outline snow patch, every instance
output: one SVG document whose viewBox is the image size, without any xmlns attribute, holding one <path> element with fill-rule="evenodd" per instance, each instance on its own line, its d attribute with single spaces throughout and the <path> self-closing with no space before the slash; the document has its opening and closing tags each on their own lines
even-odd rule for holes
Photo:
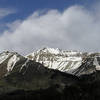
<svg viewBox="0 0 100 100">
<path fill-rule="evenodd" d="M 15 65 L 20 59 L 21 58 L 17 57 L 17 55 L 13 55 L 9 60 L 7 66 L 8 73 L 9 71 L 13 71 L 11 70 L 13 69 Z"/>
<path fill-rule="evenodd" d="M 94 62 L 93 62 L 96 67 L 96 70 L 100 70 L 100 66 L 98 62 L 96 56 L 94 59 Z"/>
<path fill-rule="evenodd" d="M 20 73 L 22 69 L 26 66 L 27 66 L 27 64 L 29 61 L 29 59 L 27 59 L 20 69 L 21 70 L 19 71 Z"/>
<path fill-rule="evenodd" d="M 9 53 L 4 53 L 0 54 L 0 64 L 4 62 L 11 54 Z"/>
<path fill-rule="evenodd" d="M 67 57 L 67 61 L 82 61 L 82 58 L 80 57 Z"/>
</svg>

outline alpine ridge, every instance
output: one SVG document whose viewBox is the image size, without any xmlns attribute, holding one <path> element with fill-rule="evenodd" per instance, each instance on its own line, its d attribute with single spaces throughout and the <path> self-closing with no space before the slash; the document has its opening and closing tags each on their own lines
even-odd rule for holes
<svg viewBox="0 0 100 100">
<path fill-rule="evenodd" d="M 100 53 L 89 53 L 85 52 L 81 53 L 83 52 L 73 51 L 64 51 L 57 48 L 58 49 L 50 48 L 42 48 L 44 49 L 37 50 L 37 51 L 30 54 L 25 57 L 28 58 L 31 60 L 33 60 L 42 64 L 46 67 L 49 68 L 57 70 L 68 73 L 76 75 L 85 74 L 91 73 L 95 71 L 95 70 L 99 70 L 100 68 L 100 64 L 99 66 L 100 62 L 99 60 L 100 58 Z M 93 66 L 95 67 L 90 67 Z"/>
<path fill-rule="evenodd" d="M 50 48 L 43 48 L 39 50 L 38 50 L 35 52 L 29 54 L 25 56 L 25 57 L 21 55 L 16 52 L 12 52 L 6 51 L 1 53 L 0 56 L 0 67 L 1 65 L 0 69 L 2 69 L 0 75 L 1 76 L 5 76 L 9 74 L 11 72 L 16 68 L 16 66 L 20 65 L 19 70 L 20 73 L 21 71 L 21 70 L 25 69 L 27 65 L 30 61 L 33 61 L 41 64 L 45 67 L 50 69 L 59 70 L 59 71 L 71 74 L 78 76 L 85 74 L 89 74 L 95 72 L 96 70 L 100 70 L 100 53 L 91 53 L 74 51 L 64 51 L 57 48 L 58 49 Z"/>
</svg>

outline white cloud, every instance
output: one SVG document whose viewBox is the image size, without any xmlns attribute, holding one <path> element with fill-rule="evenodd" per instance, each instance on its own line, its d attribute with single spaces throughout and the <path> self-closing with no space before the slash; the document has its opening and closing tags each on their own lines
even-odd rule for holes
<svg viewBox="0 0 100 100">
<path fill-rule="evenodd" d="M 37 11 L 23 21 L 18 20 L 9 25 L 9 30 L 5 30 L 3 34 L 0 37 L 0 50 L 13 50 L 23 54 L 26 54 L 33 51 L 34 49 L 39 48 L 46 46 L 57 48 L 56 47 L 63 49 L 71 50 L 94 51 L 100 51 L 99 43 L 100 41 L 100 20 L 98 16 L 98 11 L 100 11 L 99 9 L 98 9 L 93 12 L 90 10 L 88 10 L 81 6 L 72 6 L 67 9 L 66 9 L 62 12 L 61 12 L 58 10 L 51 10 L 43 14 L 42 13 Z M 94 13 L 95 11 L 95 15 Z"/>
<path fill-rule="evenodd" d="M 0 8 L 0 19 L 10 14 L 16 13 L 14 12 L 16 11 L 8 8 Z"/>
</svg>

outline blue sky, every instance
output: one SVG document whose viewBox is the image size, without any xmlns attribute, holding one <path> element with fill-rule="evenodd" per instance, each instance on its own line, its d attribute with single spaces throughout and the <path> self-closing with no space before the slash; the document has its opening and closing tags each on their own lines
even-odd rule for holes
<svg viewBox="0 0 100 100">
<path fill-rule="evenodd" d="M 0 0 L 0 48 L 0 52 L 4 51 L 5 50 L 16 51 L 22 54 L 26 54 L 31 52 L 36 49 L 47 46 L 50 47 L 64 49 L 68 50 L 89 51 L 93 51 L 97 52 L 100 51 L 99 45 L 100 41 L 100 13 L 100 1 L 98 0 Z"/>
<path fill-rule="evenodd" d="M 17 19 L 23 19 L 27 17 L 35 11 L 37 10 L 41 10 L 48 9 L 46 10 L 51 9 L 57 9 L 61 11 L 68 7 L 72 5 L 85 5 L 83 6 L 88 7 L 92 4 L 95 3 L 96 0 L 0 0 L 0 8 L 8 8 L 13 9 L 17 12 L 6 17 L 1 20 L 0 21 L 2 22 L 6 22 L 13 21 Z"/>
</svg>

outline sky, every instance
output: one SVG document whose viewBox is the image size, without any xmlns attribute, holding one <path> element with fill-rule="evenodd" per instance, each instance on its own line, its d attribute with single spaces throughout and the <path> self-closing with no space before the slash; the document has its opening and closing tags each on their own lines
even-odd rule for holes
<svg viewBox="0 0 100 100">
<path fill-rule="evenodd" d="M 7 50 L 14 51 L 18 52 L 25 55 L 37 49 L 45 47 L 58 48 L 66 50 L 89 51 L 87 52 L 100 52 L 99 41 L 100 43 L 100 1 L 98 0 L 0 0 L 0 52 Z"/>
</svg>

